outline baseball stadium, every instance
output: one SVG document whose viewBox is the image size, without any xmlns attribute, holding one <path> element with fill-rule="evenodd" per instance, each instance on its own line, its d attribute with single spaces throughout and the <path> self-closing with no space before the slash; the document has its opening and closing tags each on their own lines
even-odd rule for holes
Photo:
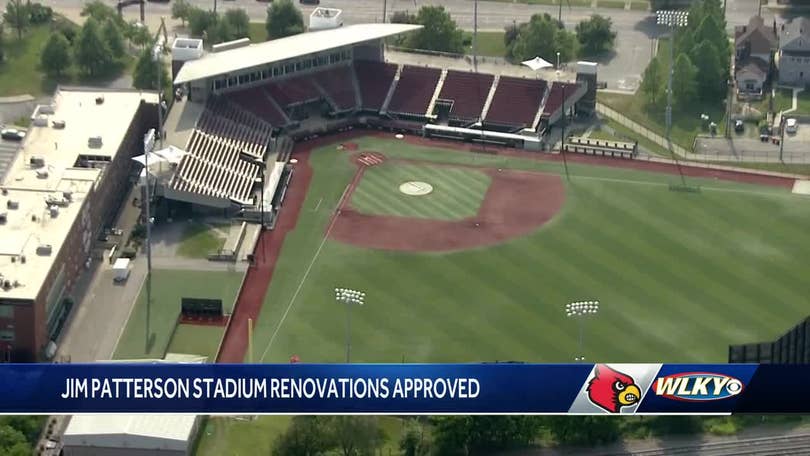
<svg viewBox="0 0 810 456">
<path fill-rule="evenodd" d="M 255 237 L 243 236 L 252 250 L 245 273 L 180 273 L 155 279 L 152 306 L 154 353 L 143 353 L 143 303 L 137 305 L 118 345 L 118 357 L 144 357 L 168 351 L 199 354 L 225 363 L 392 362 L 726 362 L 731 345 L 775 339 L 807 316 L 810 202 L 793 176 L 635 157 L 635 145 L 608 141 L 560 143 L 568 121 L 594 113 L 596 65 L 581 61 L 574 76 L 553 81 L 390 63 L 385 59 L 385 39 L 420 27 L 393 23 L 342 26 L 252 45 L 246 40 L 218 45 L 205 54 L 199 40 L 177 39 L 172 46 L 175 100 L 166 117 L 161 138 L 178 152 L 155 170 L 155 191 L 167 204 L 191 207 L 194 213 L 214 213 L 262 225 Z M 184 315 L 176 326 L 182 298 L 221 300 L 213 318 Z M 573 302 L 584 302 L 594 311 L 581 316 L 566 309 Z M 201 454 L 216 454 L 217 441 L 202 439 Z"/>
</svg>

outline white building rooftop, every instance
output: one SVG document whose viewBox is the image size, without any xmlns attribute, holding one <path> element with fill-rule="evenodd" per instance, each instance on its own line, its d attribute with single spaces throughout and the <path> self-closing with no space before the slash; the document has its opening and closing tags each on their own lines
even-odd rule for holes
<svg viewBox="0 0 810 456">
<path fill-rule="evenodd" d="M 199 59 L 186 62 L 175 78 L 174 84 L 179 84 L 294 58 L 301 56 L 383 38 L 419 29 L 422 25 L 396 24 L 358 24 L 343 27 L 300 34 L 217 53 L 209 53 Z"/>
<path fill-rule="evenodd" d="M 85 198 L 103 173 L 102 169 L 90 167 L 95 160 L 100 164 L 114 159 L 142 99 L 157 104 L 157 94 L 134 91 L 103 91 L 62 87 L 55 93 L 52 105 L 38 106 L 38 115 L 29 130 L 18 154 L 0 185 L 0 272 L 3 282 L 0 286 L 0 298 L 21 299 L 35 299 L 72 226 L 80 215 L 89 219 L 89 208 L 83 204 Z M 85 161 L 84 167 L 78 167 L 81 160 Z M 83 239 L 89 244 L 93 239 Z"/>
<path fill-rule="evenodd" d="M 196 424 L 196 415 L 176 414 L 154 415 L 114 414 L 102 415 L 76 415 L 72 417 L 64 433 L 62 440 L 65 446 L 99 447 L 110 448 L 125 448 L 147 450 L 169 450 L 185 452 L 193 435 Z"/>
</svg>

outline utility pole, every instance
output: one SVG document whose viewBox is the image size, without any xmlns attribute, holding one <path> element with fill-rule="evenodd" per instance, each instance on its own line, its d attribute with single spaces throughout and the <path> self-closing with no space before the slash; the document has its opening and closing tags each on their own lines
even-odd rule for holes
<svg viewBox="0 0 810 456">
<path fill-rule="evenodd" d="M 145 135 L 144 142 L 144 168 L 145 174 L 144 197 L 143 205 L 145 209 L 146 239 L 147 270 L 146 281 L 146 296 L 145 349 L 144 353 L 148 353 L 150 346 L 149 340 L 150 338 L 150 316 L 152 295 L 151 278 L 152 269 L 151 266 L 151 222 L 150 209 L 151 201 L 149 176 L 150 178 L 149 165 L 149 155 L 153 152 L 155 137 L 153 128 Z"/>
<path fill-rule="evenodd" d="M 383 4 L 382 21 L 383 23 L 387 23 L 387 0 L 383 0 Z"/>
<path fill-rule="evenodd" d="M 474 26 L 472 42 L 473 59 L 473 63 L 475 71 L 477 72 L 477 29 L 478 7 L 478 0 L 474 0 Z"/>
<path fill-rule="evenodd" d="M 687 26 L 688 22 L 688 12 L 682 11 L 660 10 L 656 12 L 657 20 L 657 24 L 669 27 L 671 31 L 670 38 L 669 60 L 670 64 L 667 87 L 666 127 L 666 137 L 671 153 L 679 172 L 683 189 L 686 189 L 685 177 L 683 173 L 679 162 L 675 153 L 671 138 L 672 118 L 672 105 L 673 89 L 672 89 L 674 70 L 674 52 L 676 32 L 677 28 Z"/>
<path fill-rule="evenodd" d="M 565 106 L 565 100 L 566 96 L 565 91 L 565 83 L 561 84 L 562 90 L 562 103 L 561 107 L 562 111 L 562 131 L 560 152 L 561 152 L 563 159 L 565 172 L 566 176 L 566 180 L 570 181 L 570 176 L 567 164 L 567 159 L 565 149 L 565 130 L 567 119 L 567 112 Z"/>
</svg>

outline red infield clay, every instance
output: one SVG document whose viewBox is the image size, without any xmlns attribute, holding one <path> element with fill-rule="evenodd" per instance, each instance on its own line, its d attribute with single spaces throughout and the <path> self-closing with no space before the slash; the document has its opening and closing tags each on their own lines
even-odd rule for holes
<svg viewBox="0 0 810 456">
<path fill-rule="evenodd" d="M 358 143 L 348 142 L 346 143 L 342 143 L 340 146 L 344 149 L 349 151 L 353 151 L 358 150 Z"/>
<path fill-rule="evenodd" d="M 357 246 L 388 250 L 430 252 L 460 250 L 496 244 L 518 236 L 529 234 L 551 219 L 563 206 L 565 193 L 564 186 L 559 176 L 510 170 L 483 169 L 493 179 L 476 217 L 458 221 L 446 221 L 362 214 L 352 209 L 347 203 L 359 179 L 355 179 L 330 232 L 330 238 Z M 519 195 L 531 195 L 528 199 Z"/>
<path fill-rule="evenodd" d="M 229 316 L 212 317 L 193 317 L 180 315 L 179 324 L 195 325 L 202 326 L 227 326 Z"/>
</svg>

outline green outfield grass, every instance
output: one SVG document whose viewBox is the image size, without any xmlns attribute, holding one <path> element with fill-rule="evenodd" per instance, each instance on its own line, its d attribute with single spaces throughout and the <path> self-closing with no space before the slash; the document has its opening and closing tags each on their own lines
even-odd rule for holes
<svg viewBox="0 0 810 456">
<path fill-rule="evenodd" d="M 367 169 L 352 196 L 351 205 L 360 212 L 377 215 L 387 215 L 444 220 L 458 220 L 475 216 L 479 209 L 491 179 L 481 171 L 454 167 L 415 165 L 389 162 Z M 424 182 L 433 186 L 433 191 L 429 194 L 421 196 L 406 195 L 399 190 L 400 184 L 411 181 Z"/>
<path fill-rule="evenodd" d="M 184 324 L 179 324 L 176 329 L 172 337 L 167 350 L 168 353 L 192 354 L 206 357 L 210 363 L 216 360 L 220 342 L 225 331 L 225 327 Z"/>
<path fill-rule="evenodd" d="M 320 246 L 331 212 L 354 171 L 344 154 L 327 153 L 334 145 L 312 154 L 315 176 L 300 219 L 285 244 L 256 329 L 256 356 L 260 356 L 276 333 L 263 361 L 283 362 L 296 353 L 306 362 L 337 362 L 343 359 L 345 334 L 345 308 L 334 303 L 329 291 L 337 284 L 367 291 L 366 305 L 353 311 L 353 362 L 419 362 L 515 360 L 551 362 L 571 361 L 577 354 L 577 325 L 564 317 L 563 304 L 576 299 L 600 299 L 603 312 L 587 324 L 584 353 L 588 359 L 617 361 L 724 362 L 728 344 L 767 340 L 791 327 L 806 314 L 800 302 L 810 289 L 803 279 L 810 270 L 806 257 L 810 248 L 802 227 L 810 223 L 810 200 L 790 195 L 787 190 L 710 180 L 690 180 L 704 186 L 701 194 L 686 194 L 667 190 L 677 176 L 571 164 L 572 180 L 567 186 L 567 200 L 562 214 L 536 233 L 492 248 L 444 254 L 409 254 L 361 249 L 330 241 Z M 443 162 L 501 166 L 560 173 L 560 164 L 410 146 L 402 142 L 365 138 L 358 140 L 361 149 L 385 151 L 388 157 L 404 156 Z"/>
<path fill-rule="evenodd" d="M 167 270 L 152 270 L 152 305 L 150 311 L 150 342 L 148 348 L 146 342 L 146 284 L 142 289 L 114 353 L 114 359 L 162 358 L 168 347 L 179 315 L 181 297 L 222 298 L 225 313 L 230 313 L 243 276 L 241 272 Z M 201 344 L 200 350 L 208 350 L 207 345 Z M 181 334 L 181 338 L 185 338 L 186 334 Z"/>
</svg>

